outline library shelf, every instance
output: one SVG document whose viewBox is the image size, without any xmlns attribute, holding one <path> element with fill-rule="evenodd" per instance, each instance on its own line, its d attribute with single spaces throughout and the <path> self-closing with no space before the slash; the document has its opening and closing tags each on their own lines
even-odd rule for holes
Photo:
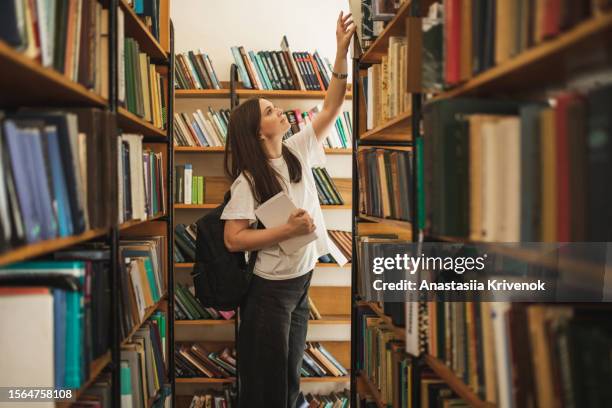
<svg viewBox="0 0 612 408">
<path fill-rule="evenodd" d="M 318 268 L 329 268 L 333 267 L 338 268 L 348 268 L 352 267 L 350 262 L 346 264 L 343 266 L 339 266 L 338 264 L 334 263 L 319 263 L 321 262 L 317 263 L 315 267 Z M 175 263 L 174 266 L 176 268 L 192 268 L 194 267 L 194 263 Z"/>
<path fill-rule="evenodd" d="M 175 203 L 174 206 L 175 209 L 189 209 L 193 210 L 204 209 L 213 209 L 222 204 L 220 203 L 215 203 L 193 204 L 183 204 Z M 321 205 L 321 209 L 326 210 L 344 210 L 352 208 L 350 204 L 343 204 L 341 205 Z"/>
<path fill-rule="evenodd" d="M 175 327 L 188 327 L 213 326 L 234 325 L 234 319 L 203 319 L 199 320 L 175 320 Z M 316 320 L 309 319 L 307 324 L 318 325 L 327 325 L 350 324 L 350 315 L 322 315 L 322 319 Z"/>
<path fill-rule="evenodd" d="M 376 403 L 378 408 L 387 408 L 387 404 L 383 401 L 380 392 L 374 384 L 370 380 L 365 373 L 361 372 L 358 377 L 364 387 L 369 395 L 374 399 Z"/>
<path fill-rule="evenodd" d="M 165 214 L 164 213 L 160 213 L 156 215 L 145 220 L 129 220 L 119 225 L 119 229 L 120 231 L 124 231 L 136 226 L 141 225 L 148 222 L 157 220 L 160 218 L 165 216 Z"/>
<path fill-rule="evenodd" d="M 215 378 L 195 377 L 193 378 L 176 378 L 176 384 L 224 384 L 231 383 L 235 382 L 235 377 L 223 378 Z M 328 376 L 326 377 L 301 377 L 301 382 L 310 382 L 314 383 L 321 382 L 346 383 L 350 381 L 349 376 L 342 376 L 336 377 Z"/>
<path fill-rule="evenodd" d="M 403 142 L 412 140 L 411 133 L 412 135 L 411 129 L 412 111 L 408 111 L 403 113 L 402 113 L 383 124 L 362 134 L 358 140 L 377 141 L 392 141 Z"/>
<path fill-rule="evenodd" d="M 478 408 L 493 408 L 496 406 L 489 402 L 482 401 L 475 393 L 444 364 L 433 356 L 427 354 L 423 356 L 423 360 L 448 386 L 471 406 Z"/>
<path fill-rule="evenodd" d="M 3 91 L 0 95 L 0 106 L 35 105 L 45 104 L 43 106 L 62 105 L 74 105 L 96 107 L 103 107 L 107 105 L 107 101 L 103 97 L 88 89 L 79 83 L 70 79 L 54 69 L 42 66 L 39 62 L 20 53 L 4 42 L 0 40 L 0 64 L 3 68 L 4 75 L 0 76 L 0 86 Z"/>
<path fill-rule="evenodd" d="M 125 36 L 134 38 L 138 43 L 141 51 L 144 52 L 156 62 L 166 62 L 168 57 L 166 52 L 152 34 L 135 12 L 132 7 L 128 4 L 126 0 L 119 0 L 119 4 L 124 13 L 125 29 Z"/>
<path fill-rule="evenodd" d="M 225 147 L 223 146 L 202 147 L 192 146 L 175 146 L 173 150 L 177 153 L 225 153 Z M 348 155 L 352 154 L 352 148 L 324 148 L 326 154 L 341 155 Z"/>
<path fill-rule="evenodd" d="M 563 79 L 566 72 L 567 61 L 575 58 L 576 52 L 585 52 L 610 40 L 612 36 L 612 11 L 600 15 L 581 22 L 573 28 L 527 50 L 475 76 L 456 88 L 440 93 L 432 98 L 431 101 L 456 97 L 458 96 L 486 94 L 493 91 L 497 93 L 511 90 L 515 92 L 522 87 L 524 88 L 544 80 L 549 83 Z"/>
<path fill-rule="evenodd" d="M 368 221 L 378 223 L 383 223 L 393 225 L 402 228 L 412 229 L 412 223 L 407 221 L 397 220 L 393 219 L 376 217 L 360 213 L 359 216 L 361 220 Z"/>
<path fill-rule="evenodd" d="M 3 254 L 0 254 L 0 267 L 11 263 L 25 260 L 63 249 L 92 239 L 101 237 L 108 233 L 108 229 L 93 229 L 85 232 L 81 234 L 67 237 L 56 238 L 14 248 Z"/>
<path fill-rule="evenodd" d="M 236 94 L 240 97 L 248 98 L 257 97 L 275 99 L 322 99 L 326 96 L 326 91 L 314 91 L 292 90 L 268 90 L 246 89 L 237 89 Z M 190 89 L 186 90 L 180 89 L 175 90 L 175 98 L 180 99 L 213 98 L 224 98 L 229 97 L 230 90 L 226 88 L 220 89 Z M 352 99 L 352 92 L 347 91 L 344 99 Z"/>
<path fill-rule="evenodd" d="M 123 346 L 130 342 L 132 337 L 137 331 L 152 315 L 156 311 L 157 311 L 166 299 L 167 297 L 167 293 L 160 297 L 157 303 L 156 303 L 147 309 L 144 316 L 142 320 L 134 326 L 130 332 L 121 342 L 121 346 Z"/>
<path fill-rule="evenodd" d="M 152 136 L 167 139 L 167 130 L 158 128 L 149 122 L 129 111 L 123 107 L 119 107 L 117 111 L 118 113 L 118 126 L 122 131 L 142 134 L 145 136 Z"/>
<path fill-rule="evenodd" d="M 85 391 L 92 385 L 100 374 L 108 365 L 111 361 L 111 355 L 110 351 L 108 351 L 91 362 L 89 375 L 85 383 L 78 389 L 74 391 L 72 401 L 66 401 L 58 402 L 57 407 L 62 408 L 71 406 L 80 396 Z"/>
<path fill-rule="evenodd" d="M 356 305 L 363 306 L 368 306 L 368 307 L 388 324 L 392 330 L 396 335 L 401 336 L 402 340 L 404 339 L 406 335 L 405 328 L 396 326 L 392 322 L 391 317 L 386 315 L 381 307 L 377 303 L 368 301 L 358 301 Z"/>
</svg>

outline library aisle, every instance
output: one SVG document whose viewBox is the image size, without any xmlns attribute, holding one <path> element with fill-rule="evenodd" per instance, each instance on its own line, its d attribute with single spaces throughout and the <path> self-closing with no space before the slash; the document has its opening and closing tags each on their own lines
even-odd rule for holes
<svg viewBox="0 0 612 408">
<path fill-rule="evenodd" d="M 334 0 L 310 2 L 272 0 L 219 2 L 190 0 L 6 0 L 0 10 L 0 200 L 0 407 L 203 408 L 463 408 L 508 408 L 607 407 L 612 399 L 612 132 L 612 2 L 604 0 Z M 250 311 L 260 328 L 253 339 L 238 336 L 245 323 L 236 302 L 214 303 L 246 281 L 277 289 L 295 280 L 254 278 L 241 251 L 229 252 L 231 222 L 217 222 L 233 181 L 225 161 L 241 149 L 229 130 L 236 107 L 254 97 L 274 104 L 283 127 L 247 152 L 274 174 L 268 142 L 294 146 L 317 123 L 329 118 L 330 128 L 321 141 L 325 160 L 301 168 L 305 194 L 312 194 L 315 224 L 319 205 L 326 230 L 316 229 L 330 250 L 319 254 L 301 305 L 308 310 L 304 349 L 294 350 L 298 335 L 287 332 L 287 367 L 295 366 L 294 375 L 262 365 L 256 369 L 261 385 L 280 379 L 287 385 L 260 389 L 267 402 L 280 395 L 287 405 L 240 400 L 240 393 L 256 380 L 241 369 L 256 356 L 237 353 L 247 343 L 269 345 L 271 327 L 300 328 L 299 322 L 277 320 L 259 303 Z M 285 240 L 290 223 L 284 215 L 275 243 L 259 249 L 279 264 L 291 258 Z M 309 162 L 285 146 L 281 161 L 291 175 L 297 164 Z M 346 61 L 336 55 L 344 34 L 352 37 Z M 284 343 L 279 350 L 255 350 L 273 358 L 283 355 Z M 290 200 L 301 187 L 292 182 L 285 191 Z M 301 253 L 314 254 L 317 241 L 309 241 Z M 346 84 L 344 99 L 328 97 Z M 340 15 L 352 14 L 344 28 Z M 280 296 L 269 299 L 284 308 Z"/>
</svg>

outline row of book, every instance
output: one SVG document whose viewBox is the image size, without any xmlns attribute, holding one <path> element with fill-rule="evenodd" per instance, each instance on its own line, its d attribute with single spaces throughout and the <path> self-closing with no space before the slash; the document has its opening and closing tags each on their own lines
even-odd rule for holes
<svg viewBox="0 0 612 408">
<path fill-rule="evenodd" d="M 222 88 L 215 71 L 209 55 L 199 50 L 197 51 L 190 51 L 176 54 L 176 60 L 175 71 L 176 75 L 175 88 L 178 89 L 220 89 Z"/>
<path fill-rule="evenodd" d="M 159 41 L 160 39 L 160 29 L 159 25 L 160 9 L 160 0 L 127 0 L 128 5 L 132 7 L 134 12 L 147 28 L 154 38 Z"/>
<path fill-rule="evenodd" d="M 426 89 L 440 89 L 458 84 L 483 71 L 500 64 L 534 46 L 547 41 L 576 26 L 581 22 L 599 14 L 607 7 L 606 2 L 594 1 L 560 1 L 549 4 L 541 1 L 531 2 L 527 1 L 505 2 L 453 0 L 431 5 L 430 16 L 434 21 L 427 22 L 423 35 L 424 55 L 436 58 L 425 58 L 424 63 L 441 68 L 438 72 L 430 71 L 428 82 L 424 85 Z"/>
<path fill-rule="evenodd" d="M 0 152 L 2 159 L 0 166 L 0 251 L 25 244 L 83 233 L 89 229 L 110 227 L 116 210 L 105 197 L 113 198 L 116 194 L 111 183 L 117 168 L 111 164 L 116 144 L 111 141 L 115 131 L 115 116 L 108 112 L 96 109 L 75 108 L 58 110 L 23 109 L 11 114 L 0 114 Z"/>
<path fill-rule="evenodd" d="M 195 392 L 189 404 L 189 408 L 231 408 L 236 407 L 237 394 L 235 389 L 230 385 L 224 385 L 222 389 L 208 389 Z"/>
<path fill-rule="evenodd" d="M 203 307 L 194 294 L 194 289 L 192 285 L 188 286 L 179 283 L 175 285 L 175 314 L 176 320 L 229 320 L 233 318 L 236 312 L 232 311 L 223 311 L 208 307 Z"/>
<path fill-rule="evenodd" d="M 174 144 L 178 146 L 211 147 L 226 145 L 227 133 L 230 111 L 226 109 L 221 109 L 217 111 L 209 107 L 205 114 L 200 108 L 190 114 L 183 112 L 178 112 L 174 114 Z"/>
<path fill-rule="evenodd" d="M 307 342 L 306 345 L 303 357 L 301 369 L 300 369 L 302 377 L 325 377 L 330 376 L 339 377 L 349 375 L 347 370 L 320 342 Z"/>
<path fill-rule="evenodd" d="M 336 391 L 326 395 L 324 394 L 318 394 L 308 393 L 304 395 L 300 393 L 296 402 L 296 408 L 346 408 L 350 407 L 350 391 L 346 388 L 342 391 Z"/>
<path fill-rule="evenodd" d="M 109 95 L 108 77 L 109 47 L 109 10 L 103 7 L 103 2 L 92 0 L 73 1 L 61 0 L 50 2 L 34 2 L 18 0 L 10 0 L 3 6 L 2 21 L 0 32 L 0 39 L 26 56 L 39 62 L 42 66 L 52 68 L 105 98 Z"/>
<path fill-rule="evenodd" d="M 265 90 L 327 90 L 331 80 L 332 67 L 327 58 L 322 58 L 317 51 L 313 53 L 303 52 L 291 52 L 285 36 L 283 38 L 281 51 L 261 51 L 257 52 L 251 51 L 247 53 L 242 46 L 231 47 L 231 52 L 238 69 L 240 79 L 245 88 Z"/>
<path fill-rule="evenodd" d="M 185 225 L 178 222 L 175 226 L 174 240 L 175 238 L 174 255 L 174 261 L 178 263 L 189 263 L 195 261 L 195 256 L 197 232 L 197 228 L 195 224 Z"/>
<path fill-rule="evenodd" d="M 408 221 L 412 220 L 411 210 L 413 206 L 411 200 L 415 191 L 413 180 L 413 151 L 376 148 L 368 148 L 359 150 L 358 157 L 358 169 L 360 197 L 359 207 L 360 213 L 382 218 L 390 218 Z"/>
<path fill-rule="evenodd" d="M 150 58 L 145 52 L 141 52 L 138 42 L 126 36 L 119 51 L 119 65 L 118 69 L 120 73 L 119 84 L 119 101 L 125 104 L 127 110 L 153 124 L 156 128 L 165 129 L 167 117 L 167 78 L 159 72 L 155 64 L 151 63 Z"/>
<path fill-rule="evenodd" d="M 235 377 L 236 373 L 236 353 L 235 349 L 231 350 L 227 347 L 218 352 L 208 351 L 204 345 L 196 343 L 190 344 L 177 344 L 175 347 L 175 373 L 177 378 L 192 378 L 196 377 L 219 378 L 226 378 Z"/>
<path fill-rule="evenodd" d="M 323 205 L 344 205 L 344 200 L 333 180 L 325 167 L 313 167 L 312 172 L 314 177 L 318 195 L 320 203 Z"/>
<path fill-rule="evenodd" d="M 351 112 L 345 111 L 336 118 L 334 126 L 331 130 L 329 135 L 325 137 L 324 146 L 328 148 L 352 148 L 352 125 Z M 322 104 L 319 104 L 307 111 L 302 111 L 298 109 L 290 110 L 284 112 L 291 127 L 284 136 L 284 140 L 297 133 L 305 128 L 322 108 Z"/>
<path fill-rule="evenodd" d="M 178 165 L 175 166 L 175 183 L 174 202 L 184 204 L 204 204 L 205 192 L 205 176 L 193 176 L 193 166 L 189 163 Z"/>
<path fill-rule="evenodd" d="M 149 402 L 161 394 L 166 394 L 168 390 L 161 392 L 167 380 L 166 325 L 167 318 L 165 314 L 158 311 L 133 334 L 128 342 L 122 344 L 121 349 L 120 373 L 121 377 L 121 394 L 122 406 L 133 407 L 149 407 Z"/>
<path fill-rule="evenodd" d="M 120 294 L 119 305 L 121 320 L 120 331 L 122 339 L 126 337 L 132 330 L 143 322 L 148 312 L 157 305 L 160 300 L 167 292 L 165 274 L 167 262 L 166 250 L 167 246 L 166 236 L 151 236 L 120 241 L 119 246 L 120 270 Z"/>
<path fill-rule="evenodd" d="M 119 223 L 131 220 L 143 220 L 166 212 L 165 196 L 165 166 L 162 153 L 153 150 L 142 143 L 143 136 L 136 134 L 121 134 L 117 141 L 118 189 Z"/>
<path fill-rule="evenodd" d="M 342 253 L 346 259 L 350 262 L 352 255 L 352 235 L 350 231 L 332 230 L 328 230 L 328 235 L 330 239 L 338 248 Z"/>
<path fill-rule="evenodd" d="M 350 10 L 357 28 L 356 32 L 362 50 L 367 50 L 386 27 L 386 23 L 392 19 L 400 6 L 408 0 L 402 0 L 394 2 L 390 2 L 383 0 L 362 0 L 359 2 L 350 3 Z"/>
<path fill-rule="evenodd" d="M 381 63 L 371 65 L 367 71 L 367 77 L 364 77 L 364 84 L 366 108 L 366 129 L 372 129 L 378 127 L 401 114 L 411 110 L 411 95 L 408 91 L 408 37 L 404 36 L 391 36 L 389 39 L 388 52 L 381 57 Z"/>
<path fill-rule="evenodd" d="M 98 245 L 89 245 L 55 253 L 52 259 L 21 262 L 0 269 L 0 311 L 4 331 L 11 334 L 3 337 L 2 368 L 0 383 L 7 385 L 18 383 L 23 386 L 44 387 L 54 387 L 58 389 L 77 389 L 87 381 L 92 363 L 107 353 L 110 345 L 110 249 Z"/>
<path fill-rule="evenodd" d="M 424 136 L 425 189 L 430 233 L 435 236 L 469 237 L 476 241 L 534 242 L 608 241 L 612 236 L 608 227 L 612 221 L 612 195 L 608 186 L 607 175 L 612 173 L 612 133 L 607 109 L 612 105 L 612 85 L 584 91 L 563 91 L 551 96 L 549 103 L 467 99 L 437 101 L 426 105 L 424 115 Z"/>
<path fill-rule="evenodd" d="M 565 304 L 552 305 L 499 302 L 457 302 L 435 303 L 428 303 L 428 352 L 451 368 L 480 398 L 500 406 L 594 406 L 605 405 L 611 394 L 606 379 L 610 369 L 609 361 L 601 357 L 608 355 L 612 341 L 612 332 L 609 319 L 610 309 L 607 305 Z"/>
</svg>

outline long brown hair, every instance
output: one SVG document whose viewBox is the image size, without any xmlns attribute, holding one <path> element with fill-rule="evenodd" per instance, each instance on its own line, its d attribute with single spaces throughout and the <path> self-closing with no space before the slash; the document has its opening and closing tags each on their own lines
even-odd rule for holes
<svg viewBox="0 0 612 408">
<path fill-rule="evenodd" d="M 256 201 L 262 203 L 282 191 L 280 175 L 269 163 L 264 149 L 259 140 L 261 115 L 259 98 L 251 98 L 232 110 L 230 115 L 224 160 L 225 172 L 234 181 L 243 171 L 248 181 Z M 288 166 L 290 181 L 297 184 L 302 178 L 302 170 L 299 160 L 283 143 L 282 150 L 282 155 Z"/>
</svg>

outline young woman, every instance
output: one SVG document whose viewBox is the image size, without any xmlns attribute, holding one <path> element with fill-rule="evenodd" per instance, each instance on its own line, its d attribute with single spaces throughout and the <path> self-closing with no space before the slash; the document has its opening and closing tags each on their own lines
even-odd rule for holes
<svg viewBox="0 0 612 408">
<path fill-rule="evenodd" d="M 355 28 L 349 15 L 339 14 L 336 31 L 337 52 L 331 80 L 322 109 L 307 127 L 284 142 L 282 138 L 290 126 L 281 108 L 264 99 L 250 99 L 234 109 L 230 117 L 228 133 L 228 149 L 225 156 L 225 169 L 233 181 L 230 200 L 226 206 L 221 218 L 225 220 L 224 242 L 230 251 L 258 251 L 249 293 L 240 311 L 241 321 L 237 347 L 240 371 L 240 408 L 294 408 L 299 393 L 300 370 L 305 344 L 309 313 L 308 292 L 313 269 L 319 256 L 328 254 L 327 236 L 311 168 L 324 162 L 325 157 L 322 144 L 341 109 L 346 90 L 347 56 L 348 47 Z M 285 224 L 272 228 L 256 229 L 254 209 L 281 191 L 285 191 L 297 207 Z M 317 231 L 318 239 L 292 253 L 286 255 L 277 243 L 292 237 L 312 232 Z"/>
</svg>

